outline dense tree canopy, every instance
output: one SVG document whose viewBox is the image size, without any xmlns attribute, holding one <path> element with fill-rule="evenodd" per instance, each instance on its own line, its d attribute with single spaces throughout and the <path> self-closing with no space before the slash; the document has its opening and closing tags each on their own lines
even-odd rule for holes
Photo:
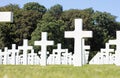
<svg viewBox="0 0 120 78">
<path fill-rule="evenodd" d="M 20 8 L 19 5 L 15 4 L 10 4 L 3 7 L 0 7 L 0 11 L 12 11 L 14 14 L 14 19 L 13 23 L 0 23 L 0 48 L 2 49 L 6 46 L 11 47 L 11 44 L 14 43 L 18 45 L 22 45 L 22 40 L 26 38 L 26 39 L 30 39 L 29 40 L 30 45 L 33 45 L 35 40 L 40 40 L 41 38 L 41 32 L 48 32 L 48 39 L 54 40 L 55 41 L 55 45 L 53 47 L 49 47 L 48 49 L 51 53 L 52 48 L 55 48 L 57 44 L 58 43 L 62 43 L 62 47 L 65 48 L 69 48 L 69 51 L 73 52 L 74 48 L 73 49 L 74 43 L 74 39 L 65 39 L 64 36 L 64 31 L 73 31 L 74 29 L 74 19 L 77 18 L 82 18 L 83 20 L 83 30 L 89 30 L 93 31 L 93 38 L 89 39 L 86 39 L 86 44 L 89 44 L 91 47 L 90 54 L 90 58 L 98 51 L 105 46 L 105 43 L 110 39 L 111 39 L 115 38 L 116 30 L 119 30 L 120 28 L 120 23 L 116 21 L 116 17 L 115 16 L 110 14 L 110 13 L 105 12 L 95 11 L 91 8 L 83 9 L 84 10 L 76 9 L 72 9 L 63 11 L 63 7 L 61 5 L 57 4 L 53 6 L 49 9 L 47 10 L 45 7 L 45 6 L 39 4 L 39 3 L 34 2 L 30 2 L 25 4 L 24 4 L 23 8 Z M 41 48 L 39 47 L 34 46 L 36 52 Z M 80 35 L 79 33 L 78 36 Z"/>
<path fill-rule="evenodd" d="M 38 4 L 40 3 L 32 2 L 28 2 L 30 3 L 26 3 L 23 8 L 23 9 L 28 11 L 29 10 L 37 11 L 42 13 L 43 15 L 46 11 L 46 8 L 42 5 Z"/>
</svg>

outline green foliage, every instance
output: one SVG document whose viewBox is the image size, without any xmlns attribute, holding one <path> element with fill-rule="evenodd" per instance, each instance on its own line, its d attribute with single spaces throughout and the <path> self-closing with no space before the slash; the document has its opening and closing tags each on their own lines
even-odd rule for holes
<svg viewBox="0 0 120 78">
<path fill-rule="evenodd" d="M 91 40 L 92 42 L 92 46 L 91 44 L 92 49 L 97 50 L 105 46 L 105 43 L 110 39 L 114 38 L 116 34 L 116 28 L 117 28 L 116 24 L 117 24 L 115 20 L 115 16 L 112 15 L 108 13 L 104 12 L 100 12 L 96 11 L 93 15 L 92 17 L 93 21 L 92 28 L 91 29 L 93 32 L 93 39 Z M 100 42 L 102 43 L 99 43 Z"/>
<path fill-rule="evenodd" d="M 25 11 L 27 10 L 23 10 L 19 8 L 15 8 L 17 7 L 17 5 L 13 5 L 11 4 L 4 7 L 1 7 L 0 10 L 4 11 L 9 10 L 7 11 L 12 11 L 14 15 L 14 19 L 13 23 L 0 23 L 1 36 L 0 41 L 1 45 L 0 43 L 1 48 L 4 48 L 6 45 L 6 47 L 10 47 L 12 43 L 14 43 L 18 45 L 21 45 L 23 41 L 23 39 L 31 39 L 31 33 L 36 29 L 38 20 L 41 20 L 43 14 L 40 12 L 35 11 L 31 10 Z M 10 6 L 12 7 L 7 7 Z M 14 8 L 16 9 L 13 9 Z"/>
<path fill-rule="evenodd" d="M 0 11 L 12 11 L 12 12 L 17 10 L 21 10 L 20 9 L 19 5 L 15 4 L 10 4 L 3 7 L 0 7 Z"/>
<path fill-rule="evenodd" d="M 60 16 L 63 11 L 63 7 L 60 5 L 59 4 L 52 6 L 48 11 L 49 13 L 57 19 L 59 19 Z"/>
<path fill-rule="evenodd" d="M 31 10 L 41 12 L 43 15 L 46 11 L 46 8 L 42 5 L 38 4 L 40 3 L 34 2 L 30 2 L 25 4 L 24 5 L 23 9 L 26 10 Z"/>
</svg>

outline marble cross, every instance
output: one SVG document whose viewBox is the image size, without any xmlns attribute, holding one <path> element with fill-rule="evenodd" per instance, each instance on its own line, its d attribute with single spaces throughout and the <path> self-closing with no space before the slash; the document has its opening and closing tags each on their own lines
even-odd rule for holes
<svg viewBox="0 0 120 78">
<path fill-rule="evenodd" d="M 60 53 L 65 53 L 66 50 L 64 48 L 63 50 L 60 43 L 57 44 L 57 49 L 53 49 L 53 54 L 57 56 L 56 58 L 57 60 L 56 59 L 56 64 L 61 64 L 61 56 L 62 54 Z M 57 54 L 56 55 L 56 53 L 57 53 Z"/>
<path fill-rule="evenodd" d="M 2 64 L 2 53 L 3 53 L 1 49 L 0 50 L 0 64 Z"/>
<path fill-rule="evenodd" d="M 16 64 L 17 60 L 16 58 L 18 58 L 19 51 L 20 50 L 16 49 L 16 44 L 12 44 L 12 49 L 9 50 L 9 51 L 11 54 L 11 64 L 14 64 L 12 65 Z"/>
<path fill-rule="evenodd" d="M 109 44 L 112 45 L 116 45 L 115 58 L 115 64 L 118 66 L 120 66 L 120 31 L 116 31 L 116 39 L 114 40 L 109 40 Z"/>
<path fill-rule="evenodd" d="M 109 43 L 106 43 L 106 45 L 105 49 L 101 49 L 100 53 L 101 51 L 102 55 L 101 53 L 102 57 L 101 55 L 102 58 L 100 59 L 102 59 L 104 63 L 102 64 L 109 64 L 110 60 L 109 61 L 110 56 L 109 58 L 110 55 L 109 54 L 110 52 L 114 52 L 114 49 L 110 49 L 110 47 Z M 105 56 L 105 57 L 104 58 L 104 56 Z"/>
<path fill-rule="evenodd" d="M 92 37 L 92 31 L 83 31 L 82 28 L 82 19 L 75 19 L 75 30 L 73 31 L 66 31 L 65 34 L 65 38 L 74 38 L 74 55 L 73 62 L 74 66 L 82 66 L 82 45 L 81 47 L 82 42 L 82 38 L 85 38 Z"/>
<path fill-rule="evenodd" d="M 46 66 L 47 64 L 47 46 L 49 45 L 53 45 L 55 43 L 52 41 L 47 40 L 47 32 L 42 32 L 41 39 L 40 41 L 35 41 L 34 44 L 35 45 L 41 46 L 41 64 L 42 66 Z"/>
<path fill-rule="evenodd" d="M 82 60 L 83 58 L 82 64 L 84 65 L 88 63 L 89 51 L 85 51 L 88 50 L 90 49 L 90 46 L 89 45 L 85 45 L 85 39 L 82 39 Z"/>
<path fill-rule="evenodd" d="M 23 42 L 23 46 L 18 46 L 18 49 L 23 51 L 23 65 L 27 65 L 27 58 L 28 50 L 33 50 L 33 46 L 29 46 L 28 44 L 28 40 L 26 39 L 24 39 Z"/>
<path fill-rule="evenodd" d="M 8 62 L 8 56 L 9 52 L 8 54 L 8 48 L 6 46 L 4 49 L 4 59 L 3 64 L 5 64 L 5 66 Z"/>
</svg>

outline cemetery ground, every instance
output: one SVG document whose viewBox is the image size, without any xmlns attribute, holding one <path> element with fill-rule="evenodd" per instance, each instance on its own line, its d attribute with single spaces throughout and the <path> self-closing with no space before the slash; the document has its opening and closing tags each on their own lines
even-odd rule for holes
<svg viewBox="0 0 120 78">
<path fill-rule="evenodd" d="M 63 65 L 52 65 L 44 67 L 45 66 L 33 65 L 0 65 L 0 78 L 120 78 L 120 68 L 119 66 L 111 65 L 87 65 L 80 67 L 76 67 L 65 65 L 67 66 Z"/>
</svg>

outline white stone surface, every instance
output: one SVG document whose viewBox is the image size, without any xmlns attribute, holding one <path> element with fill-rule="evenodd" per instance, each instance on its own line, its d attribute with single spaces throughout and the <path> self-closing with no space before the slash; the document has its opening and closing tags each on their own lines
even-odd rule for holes
<svg viewBox="0 0 120 78">
<path fill-rule="evenodd" d="M 8 61 L 8 48 L 6 46 L 4 49 L 3 57 L 4 55 L 3 64 L 7 65 Z"/>
<path fill-rule="evenodd" d="M 26 39 L 24 39 L 23 42 L 23 46 L 18 46 L 18 49 L 21 51 L 23 51 L 23 58 L 24 62 L 23 60 L 23 65 L 27 65 L 28 62 L 27 61 L 28 56 L 27 58 L 28 50 L 33 50 L 33 46 L 29 46 L 28 44 L 28 40 Z"/>
<path fill-rule="evenodd" d="M 16 50 L 16 45 L 14 44 L 12 44 L 12 50 L 11 48 L 8 52 L 12 53 L 11 54 L 11 63 L 9 64 L 15 65 L 16 64 L 16 60 L 18 59 L 15 59 L 19 56 L 18 55 L 19 50 L 17 48 Z"/>
<path fill-rule="evenodd" d="M 0 48 L 0 64 L 2 64 L 2 52 Z"/>
<path fill-rule="evenodd" d="M 83 58 L 82 53 L 82 45 L 81 47 L 82 42 L 81 44 L 82 40 L 81 42 L 82 38 L 85 38 L 92 37 L 92 31 L 83 31 L 82 28 L 82 19 L 75 19 L 75 30 L 73 31 L 65 31 L 65 38 L 74 38 L 74 55 L 73 62 L 74 66 L 82 66 L 82 60 L 83 62 L 82 56 Z"/>
<path fill-rule="evenodd" d="M 114 40 L 109 40 L 110 45 L 116 45 L 115 58 L 115 64 L 118 66 L 120 66 L 120 31 L 116 31 L 116 39 Z"/>
<path fill-rule="evenodd" d="M 82 63 L 84 65 L 88 63 L 89 51 L 85 51 L 88 50 L 90 49 L 90 46 L 89 45 L 85 45 L 85 39 L 82 39 L 82 60 L 83 58 Z"/>
<path fill-rule="evenodd" d="M 69 65 L 73 65 L 73 56 L 71 51 L 69 54 L 68 52 L 68 63 Z"/>
<path fill-rule="evenodd" d="M 109 43 L 106 43 L 106 45 L 105 49 L 101 49 L 101 54 L 102 64 L 109 64 L 110 60 L 111 62 L 110 57 L 110 52 L 114 52 L 114 49 L 110 49 L 110 47 Z"/>
<path fill-rule="evenodd" d="M 55 64 L 61 64 L 61 57 L 62 53 L 65 53 L 66 51 L 64 48 L 63 50 L 60 43 L 57 44 L 57 49 L 53 49 L 53 54 L 56 55 L 55 61 L 56 60 Z"/>
<path fill-rule="evenodd" d="M 47 32 L 42 32 L 41 39 L 41 41 L 35 41 L 34 45 L 42 46 L 41 47 L 41 53 L 42 51 L 41 56 L 41 64 L 42 66 L 46 66 L 47 64 L 47 46 L 49 45 L 53 45 L 55 43 L 52 41 L 47 40 Z"/>
<path fill-rule="evenodd" d="M 13 22 L 13 13 L 11 12 L 0 12 L 0 22 Z"/>
</svg>

